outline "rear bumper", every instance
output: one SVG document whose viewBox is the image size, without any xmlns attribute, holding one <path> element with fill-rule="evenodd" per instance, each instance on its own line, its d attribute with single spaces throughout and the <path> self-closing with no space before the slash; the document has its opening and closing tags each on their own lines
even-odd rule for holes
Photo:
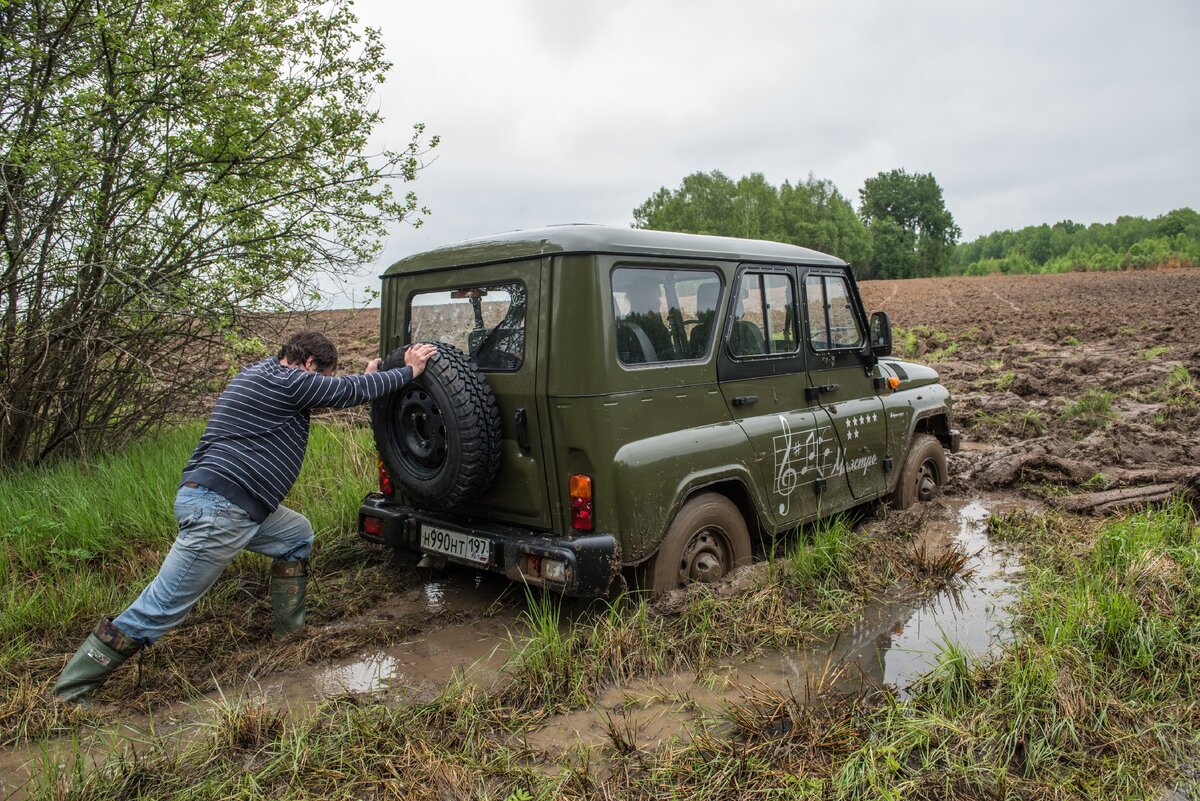
<svg viewBox="0 0 1200 801">
<path fill-rule="evenodd" d="M 365 497 L 359 511 L 358 531 L 361 537 L 374 543 L 426 553 L 440 558 L 507 575 L 512 580 L 559 591 L 569 596 L 598 597 L 607 593 L 620 566 L 619 546 L 613 536 L 606 534 L 588 534 L 570 538 L 551 536 L 541 532 L 423 510 L 391 502 L 378 492 Z M 421 524 L 433 525 L 491 542 L 490 556 L 485 563 L 463 558 L 421 547 Z M 558 581 L 533 573 L 530 557 L 564 563 L 563 580 Z M 379 533 L 367 532 L 367 518 L 372 518 L 379 523 L 372 525 Z"/>
</svg>

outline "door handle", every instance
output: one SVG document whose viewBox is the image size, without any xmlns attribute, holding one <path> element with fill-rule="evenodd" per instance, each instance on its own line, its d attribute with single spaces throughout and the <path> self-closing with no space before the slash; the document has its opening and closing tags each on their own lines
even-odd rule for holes
<svg viewBox="0 0 1200 801">
<path fill-rule="evenodd" d="M 758 402 L 758 396 L 754 395 L 748 396 L 737 396 L 732 399 L 732 404 L 734 407 L 747 406 L 752 405 Z"/>
<path fill-rule="evenodd" d="M 531 446 L 530 445 L 528 425 L 528 417 L 526 408 L 522 407 L 517 409 L 514 415 L 516 427 L 517 441 L 518 445 L 523 452 L 528 452 Z"/>
<path fill-rule="evenodd" d="M 824 394 L 838 391 L 840 388 L 840 384 L 826 384 L 813 387 L 807 387 L 805 390 L 805 396 L 806 400 L 811 401 L 817 400 L 821 394 Z"/>
</svg>

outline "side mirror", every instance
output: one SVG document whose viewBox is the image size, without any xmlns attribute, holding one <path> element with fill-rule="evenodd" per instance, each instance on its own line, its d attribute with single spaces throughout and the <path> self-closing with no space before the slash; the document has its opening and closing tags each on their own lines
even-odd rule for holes
<svg viewBox="0 0 1200 801">
<path fill-rule="evenodd" d="M 889 318 L 886 312 L 879 311 L 872 314 L 870 320 L 870 330 L 869 341 L 871 353 L 878 357 L 889 356 L 892 352 L 892 336 Z"/>
</svg>

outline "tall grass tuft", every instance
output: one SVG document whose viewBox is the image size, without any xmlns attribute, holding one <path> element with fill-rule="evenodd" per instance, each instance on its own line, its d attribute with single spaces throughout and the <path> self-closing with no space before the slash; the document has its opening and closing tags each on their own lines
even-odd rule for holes
<svg viewBox="0 0 1200 801">
<path fill-rule="evenodd" d="M 1104 427 L 1117 415 L 1111 405 L 1115 394 L 1103 390 L 1093 389 L 1087 391 L 1076 400 L 1065 407 L 1060 416 L 1062 420 L 1067 421 L 1075 420 L 1081 423 L 1086 430 L 1090 431 Z"/>
</svg>

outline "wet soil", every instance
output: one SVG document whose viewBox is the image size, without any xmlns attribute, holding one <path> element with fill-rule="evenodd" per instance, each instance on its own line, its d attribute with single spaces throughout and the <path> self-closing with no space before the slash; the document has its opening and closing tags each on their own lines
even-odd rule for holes
<svg viewBox="0 0 1200 801">
<path fill-rule="evenodd" d="M 867 309 L 887 311 L 896 330 L 895 356 L 934 365 L 954 396 L 957 425 L 971 442 L 990 445 L 955 456 L 952 468 L 960 489 L 1047 485 L 1092 491 L 1165 483 L 1193 493 L 1200 492 L 1200 354 L 1200 270 L 1181 268 L 1108 273 L 1086 272 L 1051 275 L 941 278 L 862 282 L 860 289 Z M 339 345 L 345 370 L 355 371 L 378 353 L 379 309 L 271 317 L 260 322 L 260 335 L 273 344 L 309 326 L 326 332 Z M 1072 406 L 1090 393 L 1109 393 L 1107 414 L 1070 416 Z M 1183 386 L 1174 371 L 1181 369 L 1192 381 Z M 1049 453 L 1066 463 L 1040 457 Z"/>
<path fill-rule="evenodd" d="M 1049 485 L 1091 491 L 1164 483 L 1192 493 L 1200 492 L 1200 333 L 1200 270 L 1180 268 L 1123 272 L 1085 272 L 1054 275 L 962 277 L 863 282 L 859 287 L 867 309 L 887 311 L 896 330 L 894 356 L 933 365 L 954 396 L 957 425 L 971 442 L 992 446 L 956 455 L 952 468 L 960 489 Z M 258 323 L 259 334 L 272 345 L 303 328 L 323 329 L 338 345 L 345 370 L 355 371 L 378 354 L 379 309 L 330 311 L 266 318 Z M 1099 416 L 1070 414 L 1072 406 L 1090 393 L 1108 393 L 1109 411 Z M 1177 368 L 1192 380 L 1181 387 Z M 1064 462 L 1041 458 L 1050 453 Z"/>
<path fill-rule="evenodd" d="M 241 679 L 195 698 L 181 699 L 153 706 L 152 715 L 130 710 L 117 703 L 106 705 L 107 716 L 120 722 L 82 732 L 78 743 L 66 738 L 52 739 L 32 746 L 0 750 L 0 801 L 23 797 L 30 776 L 47 760 L 61 769 L 74 759 L 75 752 L 92 764 L 150 743 L 177 749 L 205 734 L 202 723 L 211 716 L 213 708 L 250 703 L 303 716 L 325 699 L 344 695 L 367 696 L 389 701 L 429 701 L 450 679 L 458 677 L 485 687 L 497 680 L 514 639 L 524 631 L 518 615 L 525 606 L 508 581 L 496 576 L 453 566 L 423 578 L 415 571 L 397 572 L 397 579 L 411 583 L 366 614 L 310 631 L 310 637 L 337 637 L 340 630 L 362 625 L 366 622 L 418 631 L 395 644 L 351 656 L 272 672 L 259 679 L 261 665 Z"/>
<path fill-rule="evenodd" d="M 933 364 L 954 396 L 956 421 L 968 440 L 992 447 L 966 450 L 952 459 L 951 470 L 960 489 L 1017 487 L 1043 497 L 1160 484 L 1195 496 L 1200 478 L 1200 334 L 1200 269 L 1166 269 L 1135 272 L 927 279 L 862 283 L 861 290 L 868 309 L 886 310 L 898 331 L 895 355 Z"/>
<path fill-rule="evenodd" d="M 728 660 L 700 673 L 690 671 L 638 680 L 607 689 L 590 708 L 559 715 L 523 738 L 525 746 L 553 755 L 610 744 L 622 749 L 654 747 L 672 739 L 689 740 L 696 722 L 715 719 L 724 708 L 764 689 L 815 700 L 830 693 L 856 694 L 865 689 L 888 687 L 902 697 L 933 666 L 940 650 L 949 645 L 977 658 L 992 652 L 1007 639 L 1008 625 L 1021 569 L 1019 554 L 990 543 L 986 533 L 987 517 L 1029 507 L 1014 497 L 946 498 L 937 501 L 910 547 L 933 555 L 953 548 L 970 556 L 958 577 L 933 593 L 915 586 L 902 587 L 895 595 L 870 601 L 856 625 L 828 640 L 792 650 L 771 650 L 747 660 Z"/>
<path fill-rule="evenodd" d="M 550 754 L 612 741 L 614 731 L 642 746 L 688 736 L 695 721 L 716 716 L 750 687 L 805 691 L 814 697 L 827 692 L 853 692 L 864 686 L 891 686 L 901 693 L 928 668 L 939 644 L 947 641 L 973 654 L 984 654 L 1002 641 L 1019 566 L 1017 556 L 992 547 L 985 534 L 985 519 L 1014 505 L 1008 497 L 938 499 L 924 509 L 916 535 L 904 548 L 934 554 L 952 549 L 970 556 L 957 578 L 935 592 L 915 584 L 868 603 L 858 624 L 834 638 L 801 649 L 768 651 L 725 661 L 706 670 L 645 678 L 610 688 L 591 707 L 556 717 L 524 736 L 527 747 Z M 91 764 L 150 742 L 176 749 L 205 734 L 202 724 L 215 707 L 252 703 L 302 716 L 326 698 L 353 695 L 387 702 L 428 701 L 453 677 L 489 688 L 502 678 L 504 664 L 526 630 L 521 616 L 526 602 L 501 578 L 453 567 L 422 579 L 411 572 L 401 573 L 414 582 L 369 613 L 370 619 L 397 622 L 425 618 L 424 629 L 391 646 L 227 685 L 202 697 L 158 706 L 152 716 L 113 710 L 121 723 L 84 732 L 78 744 L 65 739 L 0 753 L 0 799 L 20 796 L 30 774 L 46 760 L 63 767 L 76 751 Z M 562 625 L 591 614 L 588 603 L 567 601 Z M 895 528 L 887 521 L 867 521 L 885 537 Z"/>
</svg>

